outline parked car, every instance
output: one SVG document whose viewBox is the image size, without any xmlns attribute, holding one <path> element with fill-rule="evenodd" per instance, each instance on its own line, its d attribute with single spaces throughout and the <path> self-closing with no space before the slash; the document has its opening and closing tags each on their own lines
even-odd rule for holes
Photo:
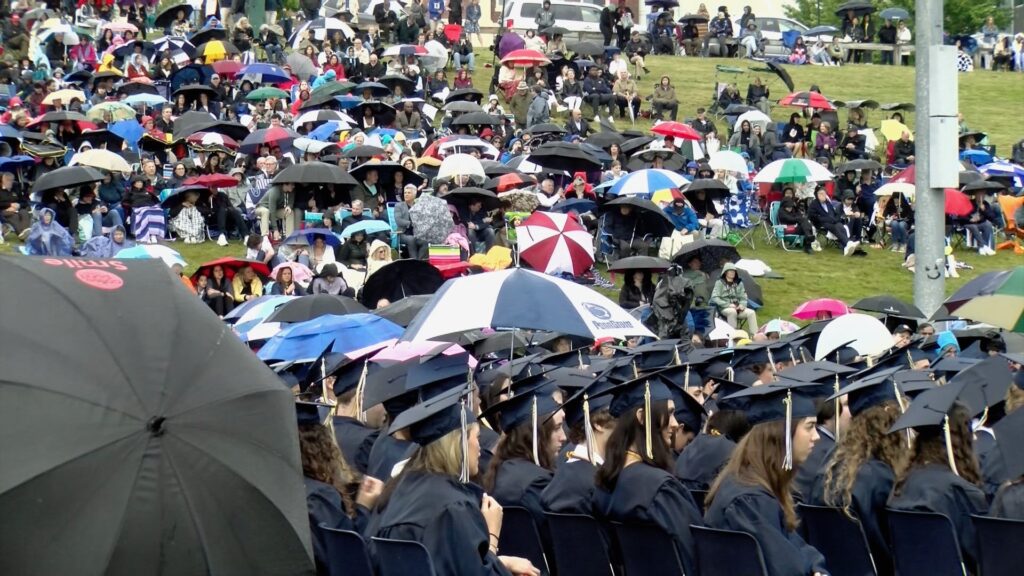
<svg viewBox="0 0 1024 576">
<path fill-rule="evenodd" d="M 558 0 L 552 0 L 551 5 L 555 18 L 555 25 L 570 31 L 565 35 L 565 40 L 570 43 L 581 40 L 602 41 L 599 24 L 602 7 L 589 2 Z M 530 29 L 537 31 L 534 21 L 542 6 L 542 0 L 509 0 L 504 16 L 506 27 L 522 36 Z"/>
<path fill-rule="evenodd" d="M 766 42 L 766 56 L 787 56 L 789 51 L 783 44 L 783 34 L 790 31 L 797 31 L 802 35 L 811 28 L 795 20 L 779 17 L 756 17 L 755 21 Z M 741 37 L 740 18 L 736 18 L 734 25 L 737 35 Z M 822 40 L 827 43 L 832 41 L 831 35 L 821 35 Z M 805 38 L 805 43 L 811 44 L 816 38 Z"/>
</svg>

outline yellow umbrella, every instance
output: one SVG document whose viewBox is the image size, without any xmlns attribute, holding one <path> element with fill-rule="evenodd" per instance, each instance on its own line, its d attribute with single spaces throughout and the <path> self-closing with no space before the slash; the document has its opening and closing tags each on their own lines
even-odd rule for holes
<svg viewBox="0 0 1024 576">
<path fill-rule="evenodd" d="M 85 94 L 81 90 L 67 89 L 62 89 L 49 94 L 43 99 L 42 103 L 45 105 L 54 105 L 55 101 L 60 100 L 64 105 L 68 105 L 74 98 L 84 103 L 86 100 Z"/>
<path fill-rule="evenodd" d="M 887 119 L 881 121 L 880 131 L 887 141 L 892 141 L 899 140 L 903 132 L 908 132 L 912 141 L 914 138 L 913 131 L 904 124 L 894 119 Z"/>
<path fill-rule="evenodd" d="M 97 122 L 104 121 L 104 117 L 106 113 L 110 113 L 111 117 L 111 122 L 115 122 L 132 119 L 136 118 L 136 111 L 129 106 L 120 102 L 103 102 L 90 108 L 86 115 L 87 119 Z"/>
<path fill-rule="evenodd" d="M 671 204 L 673 200 L 673 189 L 661 189 L 654 192 L 651 198 L 652 202 L 661 206 Z"/>
<path fill-rule="evenodd" d="M 126 174 L 131 173 L 132 169 L 128 162 L 121 156 L 108 150 L 102 149 L 90 149 L 83 152 L 75 153 L 68 165 L 77 165 L 88 166 L 114 172 L 120 172 Z"/>
</svg>

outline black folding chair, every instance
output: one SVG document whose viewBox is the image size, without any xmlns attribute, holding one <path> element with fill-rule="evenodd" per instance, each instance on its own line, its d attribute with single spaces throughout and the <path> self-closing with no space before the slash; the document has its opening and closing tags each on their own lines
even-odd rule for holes
<svg viewBox="0 0 1024 576">
<path fill-rule="evenodd" d="M 549 570 L 540 535 L 531 513 L 526 508 L 517 506 L 503 506 L 503 512 L 502 529 L 500 534 L 498 548 L 502 555 L 516 556 L 528 559 L 536 567 L 546 574 Z"/>
<path fill-rule="evenodd" d="M 848 516 L 839 508 L 798 504 L 798 513 L 806 533 L 808 543 L 824 555 L 831 576 L 874 576 L 878 573 L 860 522 Z"/>
<path fill-rule="evenodd" d="M 546 512 L 545 515 L 551 536 L 556 572 L 559 576 L 613 576 L 612 564 L 606 540 L 608 536 L 602 531 L 601 526 L 597 520 L 588 515 L 564 514 Z"/>
<path fill-rule="evenodd" d="M 661 576 L 684 576 L 684 570 L 677 548 L 670 535 L 657 525 L 640 523 L 612 523 L 625 576 L 640 576 L 654 574 Z"/>
<path fill-rule="evenodd" d="M 701 513 L 701 514 L 705 514 L 705 500 L 708 494 L 708 490 L 702 490 L 690 489 L 689 491 L 697 506 Z"/>
<path fill-rule="evenodd" d="M 374 537 L 371 539 L 375 547 L 375 553 L 379 570 L 379 576 L 406 576 L 412 574 L 427 576 L 434 576 L 435 572 L 429 552 L 420 542 L 387 539 Z"/>
<path fill-rule="evenodd" d="M 1024 521 L 1020 520 L 1001 519 L 982 516 L 972 516 L 978 542 L 979 570 L 980 576 L 1008 576 L 1024 572 Z"/>
<path fill-rule="evenodd" d="M 327 548 L 329 576 L 374 576 L 364 540 L 358 533 L 350 531 L 330 528 L 322 523 L 318 529 L 322 531 Z"/>
<path fill-rule="evenodd" d="M 691 525 L 690 529 L 696 543 L 698 571 L 701 576 L 767 576 L 767 571 L 762 551 L 759 544 L 754 537 L 747 533 L 709 528 Z"/>
<path fill-rule="evenodd" d="M 926 512 L 916 512 L 897 510 L 889 508 L 887 512 L 890 529 L 890 537 L 896 571 L 901 576 L 963 576 L 967 574 L 961 554 L 959 544 L 951 521 L 945 515 Z"/>
</svg>

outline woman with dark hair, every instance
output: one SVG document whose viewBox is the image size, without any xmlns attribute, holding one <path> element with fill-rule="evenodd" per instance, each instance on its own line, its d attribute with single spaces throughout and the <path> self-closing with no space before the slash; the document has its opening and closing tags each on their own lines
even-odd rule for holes
<svg viewBox="0 0 1024 576">
<path fill-rule="evenodd" d="M 206 289 L 203 295 L 203 300 L 218 316 L 222 317 L 230 312 L 234 307 L 233 286 L 226 276 L 222 266 L 218 265 L 213 267 L 209 276 Z"/>
<path fill-rule="evenodd" d="M 674 463 L 671 443 L 677 424 L 674 415 L 675 406 L 672 393 L 661 379 L 644 378 L 621 384 L 610 391 L 613 396 L 608 412 L 617 420 L 607 443 L 604 462 L 598 469 L 596 479 L 595 512 L 608 521 L 654 523 L 672 538 L 687 574 L 696 574 L 696 553 L 689 525 L 703 525 L 700 511 L 689 492 L 671 472 Z"/>
<path fill-rule="evenodd" d="M 823 555 L 804 541 L 798 533 L 792 483 L 797 468 L 809 455 L 817 439 L 815 408 L 813 401 L 792 388 L 766 385 L 752 388 L 739 394 L 748 395 L 747 417 L 752 426 L 750 432 L 739 442 L 728 463 L 711 487 L 707 499 L 706 521 L 710 527 L 748 533 L 760 543 L 769 574 L 776 576 L 802 576 L 828 574 Z"/>
<path fill-rule="evenodd" d="M 890 229 L 892 241 L 892 251 L 902 253 L 906 252 L 909 236 L 914 220 L 914 214 L 913 207 L 902 193 L 896 191 L 885 204 L 882 216 L 885 223 Z"/>
<path fill-rule="evenodd" d="M 804 151 L 806 138 L 804 128 L 801 122 L 801 116 L 797 113 L 792 113 L 789 121 L 784 127 L 782 133 L 782 141 L 791 154 L 795 157 Z"/>
<path fill-rule="evenodd" d="M 629 273 L 620 291 L 618 303 L 623 308 L 627 310 L 633 309 L 645 304 L 649 304 L 653 300 L 655 289 L 651 272 L 646 270 L 634 270 Z"/>
<path fill-rule="evenodd" d="M 915 436 L 907 464 L 897 471 L 895 485 L 887 506 L 898 510 L 934 512 L 945 515 L 952 522 L 968 572 L 973 573 L 978 559 L 976 536 L 970 515 L 985 515 L 989 506 L 981 487 L 981 475 L 974 451 L 970 417 L 964 406 L 956 403 L 946 415 L 931 411 L 936 417 L 934 424 L 914 426 Z M 917 397 L 908 410 L 912 410 L 915 403 L 927 403 L 932 395 L 927 391 Z M 891 430 L 894 435 L 907 427 L 897 422 Z"/>
<path fill-rule="evenodd" d="M 743 120 L 740 125 L 740 129 L 733 133 L 729 140 L 728 145 L 731 149 L 738 147 L 751 158 L 757 159 L 761 157 L 761 145 L 760 138 L 753 132 L 751 124 L 748 120 Z"/>
<path fill-rule="evenodd" d="M 593 497 L 596 467 L 603 464 L 607 443 L 614 426 L 614 420 L 608 410 L 610 395 L 590 399 L 602 386 L 599 381 L 575 394 L 563 404 L 562 409 L 565 415 L 565 423 L 568 429 L 568 440 L 573 447 L 566 453 L 566 460 L 558 465 L 550 482 L 542 493 L 542 505 L 547 512 L 593 515 Z"/>
<path fill-rule="evenodd" d="M 294 281 L 292 268 L 288 266 L 284 266 L 278 272 L 275 278 L 275 282 L 271 289 L 270 294 L 275 295 L 298 296 L 302 296 L 306 295 L 306 290 Z"/>
</svg>

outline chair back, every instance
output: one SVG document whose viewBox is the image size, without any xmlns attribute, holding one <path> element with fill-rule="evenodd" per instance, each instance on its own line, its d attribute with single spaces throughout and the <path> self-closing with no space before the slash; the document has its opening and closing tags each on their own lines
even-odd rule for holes
<svg viewBox="0 0 1024 576">
<path fill-rule="evenodd" d="M 848 516 L 839 508 L 798 504 L 798 513 L 806 533 L 808 543 L 824 555 L 832 576 L 874 576 L 878 573 L 860 522 Z"/>
<path fill-rule="evenodd" d="M 396 202 L 388 202 L 386 205 L 386 212 L 387 218 L 390 228 L 390 245 L 392 249 L 399 249 L 400 245 L 400 237 L 396 219 L 395 218 L 395 212 Z"/>
<path fill-rule="evenodd" d="M 503 514 L 502 527 L 498 547 L 502 555 L 516 556 L 528 559 L 536 567 L 544 573 L 548 573 L 548 567 L 540 535 L 531 513 L 526 508 L 518 506 L 503 506 Z"/>
<path fill-rule="evenodd" d="M 550 530 L 556 573 L 560 576 L 613 576 L 612 565 L 607 542 L 608 535 L 603 531 L 598 521 L 589 515 L 565 514 L 546 512 L 545 516 Z"/>
<path fill-rule="evenodd" d="M 760 544 L 748 533 L 702 527 L 691 525 L 690 529 L 696 543 L 698 570 L 701 576 L 767 576 L 767 570 Z M 728 558 L 728 563 L 722 560 Z"/>
<path fill-rule="evenodd" d="M 410 574 L 419 574 L 425 576 L 434 576 L 435 572 L 429 552 L 420 542 L 396 540 L 373 537 L 372 541 L 374 545 L 378 569 L 378 576 L 406 576 Z"/>
<path fill-rule="evenodd" d="M 327 550 L 328 576 L 374 576 L 363 538 L 357 532 L 331 528 L 322 524 L 318 528 L 322 533 Z"/>
<path fill-rule="evenodd" d="M 896 571 L 901 576 L 965 576 L 966 572 L 960 551 L 960 547 L 952 523 L 945 515 L 927 512 L 917 512 L 897 510 L 889 508 L 887 512 L 890 529 L 890 537 Z"/>
<path fill-rule="evenodd" d="M 984 516 L 972 516 L 978 543 L 978 552 L 979 572 L 981 576 L 994 576 L 1018 574 L 1024 571 L 1024 549 L 1021 545 L 1024 540 L 1024 521 L 988 517 Z"/>
<path fill-rule="evenodd" d="M 773 227 L 779 225 L 778 220 L 778 216 L 781 205 L 781 201 L 772 201 L 769 207 L 769 221 Z"/>
<path fill-rule="evenodd" d="M 661 576 L 685 576 L 682 562 L 671 536 L 661 528 L 653 524 L 637 523 L 613 523 L 614 531 L 625 576 L 641 576 L 651 574 L 657 574 Z"/>
</svg>

